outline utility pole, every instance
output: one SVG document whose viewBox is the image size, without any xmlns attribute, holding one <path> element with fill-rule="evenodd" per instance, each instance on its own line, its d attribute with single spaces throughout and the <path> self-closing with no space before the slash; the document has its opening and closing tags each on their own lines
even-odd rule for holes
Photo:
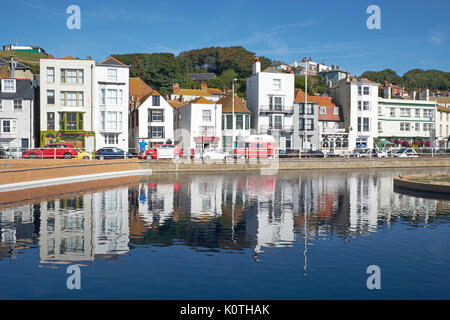
<svg viewBox="0 0 450 320">
<path fill-rule="evenodd" d="M 234 91 L 234 85 L 236 80 L 237 82 L 237 79 L 233 79 L 232 82 L 232 148 L 234 151 L 235 145 L 235 111 L 234 104 L 235 106 Z"/>
<path fill-rule="evenodd" d="M 308 69 L 308 61 L 306 61 L 306 66 L 305 71 L 306 69 L 305 78 L 305 97 L 304 116 L 304 141 L 303 148 L 305 149 L 305 153 L 306 151 L 306 144 L 307 138 L 306 133 L 307 135 L 306 128 L 306 122 L 307 104 L 307 100 L 308 102 L 307 95 L 308 95 L 307 91 L 307 87 Z M 306 157 L 306 153 L 305 154 Z"/>
</svg>

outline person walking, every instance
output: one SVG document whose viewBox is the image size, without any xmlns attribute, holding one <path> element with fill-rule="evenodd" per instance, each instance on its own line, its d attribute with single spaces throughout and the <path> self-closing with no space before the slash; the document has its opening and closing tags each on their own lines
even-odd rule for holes
<svg viewBox="0 0 450 320">
<path fill-rule="evenodd" d="M 140 153 L 145 152 L 147 148 L 148 143 L 143 139 L 141 139 L 141 141 L 139 143 Z"/>
</svg>

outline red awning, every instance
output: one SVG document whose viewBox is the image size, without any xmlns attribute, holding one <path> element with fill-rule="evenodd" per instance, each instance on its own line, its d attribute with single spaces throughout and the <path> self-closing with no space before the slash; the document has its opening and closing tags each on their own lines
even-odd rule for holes
<svg viewBox="0 0 450 320">
<path fill-rule="evenodd" d="M 197 136 L 199 137 L 194 137 L 194 141 L 197 142 L 218 142 L 220 139 L 220 137 L 210 136 Z"/>
</svg>

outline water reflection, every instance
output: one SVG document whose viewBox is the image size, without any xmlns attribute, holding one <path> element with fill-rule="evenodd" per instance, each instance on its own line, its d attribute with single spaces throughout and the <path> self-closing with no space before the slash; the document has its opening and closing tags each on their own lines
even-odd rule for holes
<svg viewBox="0 0 450 320">
<path fill-rule="evenodd" d="M 181 245 L 189 246 L 198 251 L 211 251 L 242 252 L 249 249 L 254 259 L 258 261 L 264 252 L 280 248 L 288 249 L 296 242 L 304 242 L 305 272 L 307 265 L 308 241 L 337 237 L 346 241 L 371 234 L 397 223 L 406 223 L 413 227 L 432 226 L 450 221 L 450 202 L 409 196 L 393 192 L 392 178 L 399 172 L 375 172 L 371 171 L 351 172 L 287 172 L 272 176 L 261 176 L 256 173 L 246 174 L 237 173 L 221 174 L 171 175 L 147 177 L 137 185 L 59 199 L 0 210 L 0 259 L 8 258 L 13 263 L 17 254 L 31 248 L 39 248 L 40 264 L 53 264 L 79 262 L 89 263 L 97 259 L 112 259 L 125 254 L 137 246 L 146 245 L 162 246 Z"/>
</svg>

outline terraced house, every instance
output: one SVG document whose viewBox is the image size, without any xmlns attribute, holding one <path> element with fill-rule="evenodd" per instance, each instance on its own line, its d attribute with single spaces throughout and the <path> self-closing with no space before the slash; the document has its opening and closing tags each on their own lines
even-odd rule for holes
<svg viewBox="0 0 450 320">
<path fill-rule="evenodd" d="M 378 139 L 399 140 L 406 140 L 411 144 L 418 140 L 429 140 L 434 129 L 436 129 L 436 117 L 437 107 L 435 101 L 419 100 L 413 100 L 398 98 L 393 99 L 388 97 L 386 98 L 379 98 L 378 103 Z"/>
<path fill-rule="evenodd" d="M 46 58 L 40 59 L 40 144 L 43 145 L 54 142 L 62 141 L 72 144 L 77 147 L 85 149 L 90 152 L 95 151 L 95 125 L 94 121 L 95 95 L 94 85 L 95 81 L 95 61 L 91 59 L 78 59 L 71 57 L 63 58 Z"/>
<path fill-rule="evenodd" d="M 124 64 L 113 57 L 109 57 L 95 66 L 95 98 L 94 115 L 95 147 L 97 149 L 104 147 L 117 147 L 123 150 L 128 150 L 128 114 L 129 80 L 129 66 Z"/>
</svg>

